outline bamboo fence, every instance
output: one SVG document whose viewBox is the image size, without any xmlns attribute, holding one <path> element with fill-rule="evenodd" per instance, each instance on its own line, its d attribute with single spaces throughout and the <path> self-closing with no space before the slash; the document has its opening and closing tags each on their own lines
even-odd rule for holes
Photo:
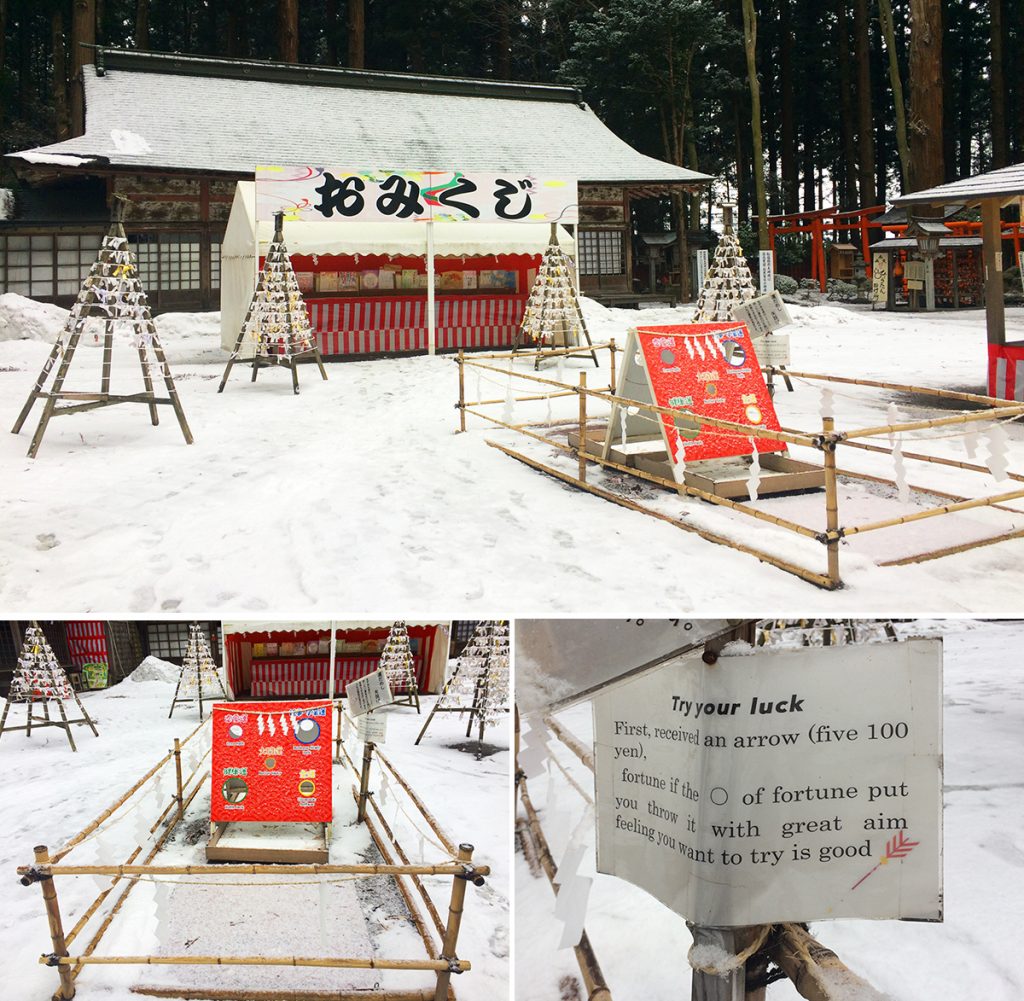
<svg viewBox="0 0 1024 1001">
<path fill-rule="evenodd" d="M 931 429 L 953 429 L 963 434 L 980 422 L 1015 421 L 1024 418 L 1024 404 L 968 393 L 917 386 L 765 367 L 767 373 L 963 402 L 977 409 L 927 419 L 840 430 L 832 417 L 822 417 L 822 428 L 811 431 L 791 428 L 768 430 L 685 411 L 686 418 L 700 427 L 750 438 L 778 441 L 818 451 L 824 475 L 824 530 L 779 516 L 762 509 L 591 452 L 586 432 L 602 427 L 588 409 L 589 402 L 629 408 L 630 413 L 645 413 L 656 427 L 663 417 L 677 418 L 682 411 L 617 395 L 614 390 L 614 341 L 594 347 L 609 351 L 613 361 L 611 388 L 589 388 L 585 371 L 575 385 L 511 367 L 515 354 L 501 353 L 467 356 L 460 351 L 455 360 L 459 369 L 459 428 L 465 432 L 467 414 L 545 445 L 577 459 L 575 473 L 570 467 L 560 468 L 489 439 L 487 444 L 535 469 L 589 493 L 750 556 L 829 591 L 843 586 L 839 559 L 842 540 L 854 536 L 984 507 L 1021 516 L 1024 511 L 1006 505 L 1024 498 L 1024 474 L 1008 471 L 1005 478 L 1021 486 L 989 496 L 953 495 L 926 485 L 906 484 L 919 500 L 933 494 L 950 502 L 918 509 L 898 516 L 859 523 L 842 523 L 838 487 L 840 478 L 863 479 L 898 489 L 897 480 L 838 467 L 837 449 L 850 448 L 896 456 L 897 449 L 869 443 L 869 439 Z M 676 517 L 586 481 L 589 463 L 728 509 L 743 517 L 766 523 L 800 537 L 818 542 L 825 550 L 825 568 L 810 567 L 806 558 L 765 550 Z M 486 411 L 489 406 L 563 398 L 575 394 L 579 400 L 577 415 L 557 422 L 513 422 Z M 1022 537 L 1024 532 L 1015 526 L 1004 532 L 878 563 L 881 567 L 919 563 Z M 466 400 L 466 368 L 507 379 L 508 393 L 504 399 Z M 903 460 L 988 474 L 987 466 L 900 449 Z M 544 390 L 512 392 L 513 379 Z M 577 445 L 569 445 L 565 432 L 571 428 L 577 435 Z"/>
<path fill-rule="evenodd" d="M 41 883 L 53 950 L 38 961 L 55 968 L 61 981 L 55 999 L 69 999 L 75 996 L 75 980 L 87 965 L 285 966 L 432 972 L 437 977 L 434 988 L 401 991 L 381 989 L 331 992 L 284 990 L 271 992 L 138 986 L 132 992 L 154 997 L 199 998 L 256 1001 L 263 997 L 287 1001 L 455 1001 L 450 977 L 472 969 L 470 961 L 459 959 L 456 952 L 467 883 L 482 885 L 491 868 L 472 863 L 473 845 L 454 845 L 409 785 L 389 761 L 378 755 L 452 860 L 438 864 L 412 863 L 369 794 L 365 798 L 378 819 L 379 828 L 366 816 L 366 825 L 385 863 L 381 864 L 267 864 L 159 865 L 152 862 L 209 776 L 208 770 L 198 774 L 209 750 L 202 754 L 187 778 L 182 779 L 181 748 L 207 724 L 201 724 L 132 786 L 52 857 L 45 846 L 36 847 L 34 864 L 17 868 L 23 884 Z M 159 876 L 217 877 L 226 875 L 348 876 L 357 877 L 385 876 L 394 878 L 425 947 L 426 958 L 406 959 L 355 957 L 139 955 L 125 956 L 95 956 L 95 949 L 137 882 Z M 174 758 L 176 791 L 149 831 L 152 835 L 166 821 L 166 825 L 142 863 L 135 863 L 145 846 L 137 846 L 122 865 L 74 864 L 61 861 L 76 847 L 87 840 Z M 111 876 L 111 882 L 85 910 L 69 933 L 65 935 L 57 897 L 55 876 Z M 450 877 L 452 882 L 447 920 L 443 919 L 421 880 L 425 876 Z M 69 949 L 120 883 L 122 891 L 81 954 L 71 955 Z M 410 880 L 422 899 L 437 934 L 436 943 L 405 880 Z M 359 772 L 344 747 L 340 747 L 344 759 L 358 776 Z"/>
</svg>

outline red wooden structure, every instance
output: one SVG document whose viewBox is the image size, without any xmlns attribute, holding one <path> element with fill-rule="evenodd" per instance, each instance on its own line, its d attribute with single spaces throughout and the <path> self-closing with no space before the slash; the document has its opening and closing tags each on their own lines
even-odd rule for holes
<svg viewBox="0 0 1024 1001">
<path fill-rule="evenodd" d="M 906 229 L 906 225 L 885 224 L 874 221 L 877 216 L 885 212 L 885 206 L 878 205 L 862 209 L 839 211 L 834 208 L 822 209 L 809 212 L 767 216 L 769 246 L 774 256 L 776 249 L 775 240 L 778 235 L 797 235 L 811 239 L 811 277 L 819 283 L 821 291 L 826 291 L 827 271 L 824 242 L 826 234 L 842 233 L 852 242 L 859 237 L 860 251 L 865 261 L 871 262 L 872 233 L 894 233 L 902 236 Z M 1024 222 L 1002 222 L 1002 235 L 1004 240 L 1011 240 L 1014 245 L 1014 260 L 1018 259 L 1024 239 Z M 947 227 L 957 236 L 982 237 L 982 225 L 980 221 L 946 221 Z"/>
</svg>

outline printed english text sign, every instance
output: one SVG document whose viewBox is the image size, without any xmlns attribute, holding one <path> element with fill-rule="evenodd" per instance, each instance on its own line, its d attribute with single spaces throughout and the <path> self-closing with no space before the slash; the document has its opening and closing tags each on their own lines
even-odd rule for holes
<svg viewBox="0 0 1024 1001">
<path fill-rule="evenodd" d="M 331 725 L 330 702 L 317 702 L 218 703 L 213 706 L 211 818 L 215 822 L 332 822 Z"/>
<path fill-rule="evenodd" d="M 534 174 L 528 171 L 510 171 L 500 174 L 479 171 L 408 169 L 355 169 L 343 167 L 269 165 L 256 167 L 256 219 L 271 220 L 276 212 L 284 211 L 286 220 L 321 222 L 369 221 L 374 222 L 483 222 L 572 223 L 578 222 L 577 185 L 575 178 Z"/>
<path fill-rule="evenodd" d="M 594 699 L 594 719 L 599 871 L 626 878 L 695 924 L 721 926 L 844 918 L 942 919 L 941 640 L 915 641 L 802 649 L 721 658 L 713 668 L 703 664 L 697 651 Z"/>
<path fill-rule="evenodd" d="M 636 338 L 656 405 L 759 428 L 779 431 L 780 425 L 745 325 L 739 322 L 636 328 Z M 739 431 L 717 431 L 706 425 L 700 427 L 681 413 L 678 419 L 663 415 L 661 419 L 671 456 L 675 462 L 681 439 L 687 462 L 752 454 L 750 438 Z M 754 438 L 758 452 L 786 451 L 784 442 L 765 438 Z"/>
</svg>

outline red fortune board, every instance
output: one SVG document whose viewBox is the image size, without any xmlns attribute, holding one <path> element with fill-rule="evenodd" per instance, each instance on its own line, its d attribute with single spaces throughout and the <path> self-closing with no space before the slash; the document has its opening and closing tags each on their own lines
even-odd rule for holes
<svg viewBox="0 0 1024 1001">
<path fill-rule="evenodd" d="M 310 702 L 267 702 L 215 703 L 213 716 L 211 818 L 212 822 L 332 822 L 332 789 L 331 706 L 327 700 Z"/>
<path fill-rule="evenodd" d="M 663 407 L 689 410 L 696 414 L 769 430 L 780 430 L 778 419 L 745 325 L 737 322 L 637 327 L 637 338 L 656 404 Z M 738 432 L 715 431 L 706 425 L 700 428 L 681 424 L 679 434 L 683 441 L 686 462 L 751 454 L 750 437 Z M 677 445 L 676 422 L 666 415 L 661 415 L 672 458 L 676 462 Z M 785 442 L 764 438 L 754 438 L 758 452 L 786 451 Z"/>
</svg>

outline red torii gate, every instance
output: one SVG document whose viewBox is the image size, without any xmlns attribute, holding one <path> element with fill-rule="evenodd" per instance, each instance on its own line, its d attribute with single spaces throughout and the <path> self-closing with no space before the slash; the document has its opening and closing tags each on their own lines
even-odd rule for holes
<svg viewBox="0 0 1024 1001">
<path fill-rule="evenodd" d="M 872 258 L 870 249 L 872 229 L 903 235 L 906 229 L 906 224 L 887 224 L 874 221 L 874 217 L 886 211 L 886 205 L 878 205 L 865 208 L 837 212 L 835 207 L 800 213 L 781 214 L 767 217 L 769 246 L 775 260 L 775 241 L 777 235 L 800 235 L 811 239 L 811 278 L 818 281 L 822 293 L 826 290 L 827 272 L 824 243 L 825 232 L 856 231 L 860 234 L 861 253 L 865 261 L 870 262 Z M 1002 237 L 1013 241 L 1015 261 L 1019 257 L 1024 239 L 1024 222 L 1003 222 Z M 947 221 L 946 225 L 957 236 L 982 236 L 982 223 L 972 221 Z M 759 217 L 753 216 L 752 221 L 757 225 Z"/>
</svg>

